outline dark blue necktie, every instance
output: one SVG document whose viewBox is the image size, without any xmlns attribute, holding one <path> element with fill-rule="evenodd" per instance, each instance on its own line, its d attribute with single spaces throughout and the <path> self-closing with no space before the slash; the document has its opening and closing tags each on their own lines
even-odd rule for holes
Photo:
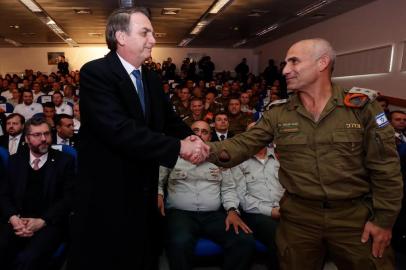
<svg viewBox="0 0 406 270">
<path fill-rule="evenodd" d="M 132 74 L 135 76 L 136 80 L 136 86 L 138 94 L 144 114 L 145 116 L 145 105 L 144 90 L 142 81 L 141 72 L 140 71 L 135 69 L 135 70 L 132 71 Z"/>
</svg>

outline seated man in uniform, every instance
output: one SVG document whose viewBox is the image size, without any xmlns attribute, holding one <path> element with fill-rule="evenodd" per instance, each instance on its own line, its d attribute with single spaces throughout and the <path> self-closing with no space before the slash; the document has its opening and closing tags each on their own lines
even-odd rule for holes
<svg viewBox="0 0 406 270">
<path fill-rule="evenodd" d="M 8 176 L 0 182 L 0 269 L 21 269 L 40 270 L 45 269 L 50 258 L 67 235 L 67 229 L 70 210 L 70 202 L 74 172 L 74 162 L 72 157 L 64 153 L 51 149 L 51 131 L 49 126 L 43 118 L 32 118 L 25 123 L 25 140 L 29 149 L 20 152 L 10 157 L 6 175 Z"/>
<path fill-rule="evenodd" d="M 228 270 L 249 269 L 251 260 L 255 247 L 255 242 L 248 227 L 244 224 L 237 213 L 238 201 L 234 190 L 235 186 L 230 171 L 221 172 L 220 168 L 211 163 L 206 162 L 199 165 L 195 165 L 183 159 L 179 158 L 175 167 L 171 170 L 164 167 L 160 167 L 158 205 L 162 214 L 167 216 L 167 245 L 166 249 L 171 269 L 182 270 L 191 270 L 193 265 L 194 249 L 197 241 L 201 236 L 210 239 L 223 246 L 225 252 L 223 269 Z M 206 142 L 210 140 L 210 126 L 205 121 L 197 121 L 192 124 L 192 130 Z M 164 188 L 167 182 L 167 211 L 164 210 Z"/>
<path fill-rule="evenodd" d="M 279 202 L 284 193 L 284 189 L 280 184 L 278 175 L 279 167 L 279 162 L 276 157 L 273 147 L 264 147 L 256 154 L 251 158 L 231 169 L 234 180 L 236 184 L 236 189 L 242 211 L 242 218 L 253 232 L 255 238 L 263 243 L 268 249 L 267 264 L 270 270 L 275 270 L 279 268 L 275 238 L 280 215 L 279 210 Z M 248 128 L 252 127 L 256 123 L 250 123 Z"/>
</svg>

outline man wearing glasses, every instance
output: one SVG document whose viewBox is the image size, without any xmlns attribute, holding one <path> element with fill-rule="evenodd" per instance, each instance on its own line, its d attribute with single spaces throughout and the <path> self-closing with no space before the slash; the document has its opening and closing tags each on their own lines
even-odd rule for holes
<svg viewBox="0 0 406 270">
<path fill-rule="evenodd" d="M 25 123 L 25 138 L 28 148 L 24 151 L 20 151 L 10 157 L 5 179 L 0 179 L 0 269 L 45 269 L 49 259 L 67 235 L 68 218 L 70 211 L 70 196 L 74 174 L 74 163 L 73 158 L 66 154 L 49 148 L 52 142 L 50 127 L 44 118 L 32 118 Z"/>
</svg>

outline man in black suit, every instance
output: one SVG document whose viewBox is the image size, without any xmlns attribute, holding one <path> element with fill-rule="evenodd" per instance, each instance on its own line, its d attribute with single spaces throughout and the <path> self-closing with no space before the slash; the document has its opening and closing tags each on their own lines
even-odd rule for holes
<svg viewBox="0 0 406 270">
<path fill-rule="evenodd" d="M 81 83 L 80 109 L 81 113 L 80 145 L 78 150 L 79 172 L 79 180 L 77 184 L 77 201 L 73 224 L 73 238 L 71 251 L 68 261 L 68 270 L 95 269 L 155 269 L 157 261 L 155 249 L 157 245 L 156 234 L 162 227 L 157 226 L 157 203 L 156 199 L 159 165 L 174 167 L 179 155 L 196 163 L 203 160 L 208 154 L 208 147 L 196 136 L 186 137 L 193 133 L 175 114 L 164 95 L 161 82 L 156 74 L 141 67 L 145 59 L 150 57 L 155 41 L 148 11 L 141 8 L 117 9 L 109 17 L 106 29 L 106 39 L 110 52 L 103 58 L 92 61 L 83 66 L 80 73 Z"/>
<path fill-rule="evenodd" d="M 214 129 L 212 132 L 211 140 L 212 142 L 216 141 L 220 141 L 224 140 L 228 138 L 233 138 L 234 134 L 228 130 L 229 126 L 229 124 L 228 117 L 226 113 L 219 113 L 215 116 L 214 121 Z"/>
<path fill-rule="evenodd" d="M 78 143 L 78 135 L 74 134 L 74 129 L 73 116 L 72 116 L 65 114 L 58 114 L 54 117 L 54 121 L 56 129 L 56 130 L 53 134 L 53 144 L 55 144 L 68 145 L 73 147 L 76 148 Z"/>
<path fill-rule="evenodd" d="M 0 269 L 23 269 L 27 270 L 44 269 L 55 251 L 67 235 L 67 227 L 71 204 L 70 200 L 74 175 L 74 162 L 72 157 L 64 153 L 51 149 L 51 134 L 49 126 L 43 118 L 33 118 L 26 122 L 25 131 L 25 140 L 28 146 L 25 150 L 11 156 L 9 162 L 5 178 L 0 181 L 0 211 L 1 215 L 0 230 Z"/>
<path fill-rule="evenodd" d="M 1 146 L 9 150 L 9 154 L 12 155 L 23 149 L 25 146 L 25 141 L 23 136 L 23 132 L 25 120 L 24 116 L 20 114 L 16 113 L 12 113 L 6 117 L 6 134 L 0 137 L 0 146 Z"/>
</svg>

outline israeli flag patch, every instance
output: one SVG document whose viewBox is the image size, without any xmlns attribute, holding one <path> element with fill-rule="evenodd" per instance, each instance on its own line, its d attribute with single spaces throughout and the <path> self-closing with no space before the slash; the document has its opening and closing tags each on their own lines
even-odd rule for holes
<svg viewBox="0 0 406 270">
<path fill-rule="evenodd" d="M 375 116 L 375 119 L 378 126 L 380 128 L 384 127 L 389 124 L 389 122 L 384 112 L 381 113 Z"/>
</svg>

